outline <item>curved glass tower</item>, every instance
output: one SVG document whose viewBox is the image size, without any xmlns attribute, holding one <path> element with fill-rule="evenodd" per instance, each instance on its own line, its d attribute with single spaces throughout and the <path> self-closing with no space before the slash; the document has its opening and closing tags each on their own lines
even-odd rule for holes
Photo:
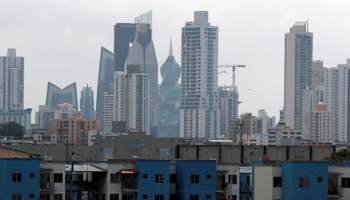
<svg viewBox="0 0 350 200">
<path fill-rule="evenodd" d="M 180 96 L 181 87 L 179 82 L 180 73 L 181 69 L 179 65 L 175 60 L 172 49 L 172 43 L 170 43 L 169 55 L 166 61 L 161 67 L 161 75 L 163 80 L 160 89 L 160 94 L 158 104 L 159 104 L 158 119 L 158 137 L 179 137 L 179 120 L 180 112 L 179 108 Z"/>
<path fill-rule="evenodd" d="M 75 82 L 62 89 L 55 85 L 50 82 L 48 82 L 47 94 L 46 101 L 46 106 L 49 106 L 50 109 L 56 108 L 58 105 L 66 102 L 67 103 L 72 104 L 77 108 L 78 108 L 77 95 L 76 83 Z"/>
</svg>

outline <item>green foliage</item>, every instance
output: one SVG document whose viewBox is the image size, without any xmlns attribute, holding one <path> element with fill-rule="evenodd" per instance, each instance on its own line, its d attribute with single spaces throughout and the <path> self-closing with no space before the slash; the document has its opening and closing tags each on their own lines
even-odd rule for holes
<svg viewBox="0 0 350 200">
<path fill-rule="evenodd" d="M 6 123 L 1 123 L 0 126 L 0 135 L 3 136 L 14 136 L 14 139 L 23 139 L 23 136 L 25 132 L 25 128 L 20 124 L 16 122 L 8 122 Z"/>
<path fill-rule="evenodd" d="M 341 151 L 333 152 L 330 156 L 326 156 L 323 160 L 330 161 L 335 161 L 339 163 L 341 166 L 343 162 L 345 162 L 350 161 L 350 150 L 344 149 L 339 150 Z"/>
</svg>

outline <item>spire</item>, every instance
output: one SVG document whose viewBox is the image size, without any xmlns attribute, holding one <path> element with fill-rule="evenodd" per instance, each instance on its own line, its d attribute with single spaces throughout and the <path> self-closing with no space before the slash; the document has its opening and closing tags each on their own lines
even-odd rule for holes
<svg viewBox="0 0 350 200">
<path fill-rule="evenodd" d="M 169 56 L 173 56 L 172 42 L 172 37 L 170 41 L 169 55 Z"/>
</svg>

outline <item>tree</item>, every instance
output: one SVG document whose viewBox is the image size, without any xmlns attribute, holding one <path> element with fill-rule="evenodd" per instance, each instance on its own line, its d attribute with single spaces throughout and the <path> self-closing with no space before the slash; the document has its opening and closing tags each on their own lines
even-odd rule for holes
<svg viewBox="0 0 350 200">
<path fill-rule="evenodd" d="M 339 163 L 341 165 L 342 165 L 344 161 L 345 162 L 350 161 L 350 150 L 344 149 L 339 150 L 341 151 L 333 152 L 330 156 L 326 156 L 323 160 L 330 161 L 335 161 Z"/>
<path fill-rule="evenodd" d="M 16 122 L 10 121 L 12 122 L 2 123 L 0 125 L 0 135 L 3 136 L 13 136 L 15 140 L 16 139 L 23 139 L 23 136 L 25 132 L 25 128 L 20 124 Z"/>
</svg>

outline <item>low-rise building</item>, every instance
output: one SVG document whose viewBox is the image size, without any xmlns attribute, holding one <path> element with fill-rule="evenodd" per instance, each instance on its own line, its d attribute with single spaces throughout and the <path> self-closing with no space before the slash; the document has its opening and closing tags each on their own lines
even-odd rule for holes
<svg viewBox="0 0 350 200">
<path fill-rule="evenodd" d="M 286 126 L 284 122 L 279 122 L 276 129 L 269 129 L 269 145 L 281 145 L 281 140 L 284 138 L 291 138 L 302 139 L 302 130 L 294 130 L 287 126 Z"/>
</svg>

